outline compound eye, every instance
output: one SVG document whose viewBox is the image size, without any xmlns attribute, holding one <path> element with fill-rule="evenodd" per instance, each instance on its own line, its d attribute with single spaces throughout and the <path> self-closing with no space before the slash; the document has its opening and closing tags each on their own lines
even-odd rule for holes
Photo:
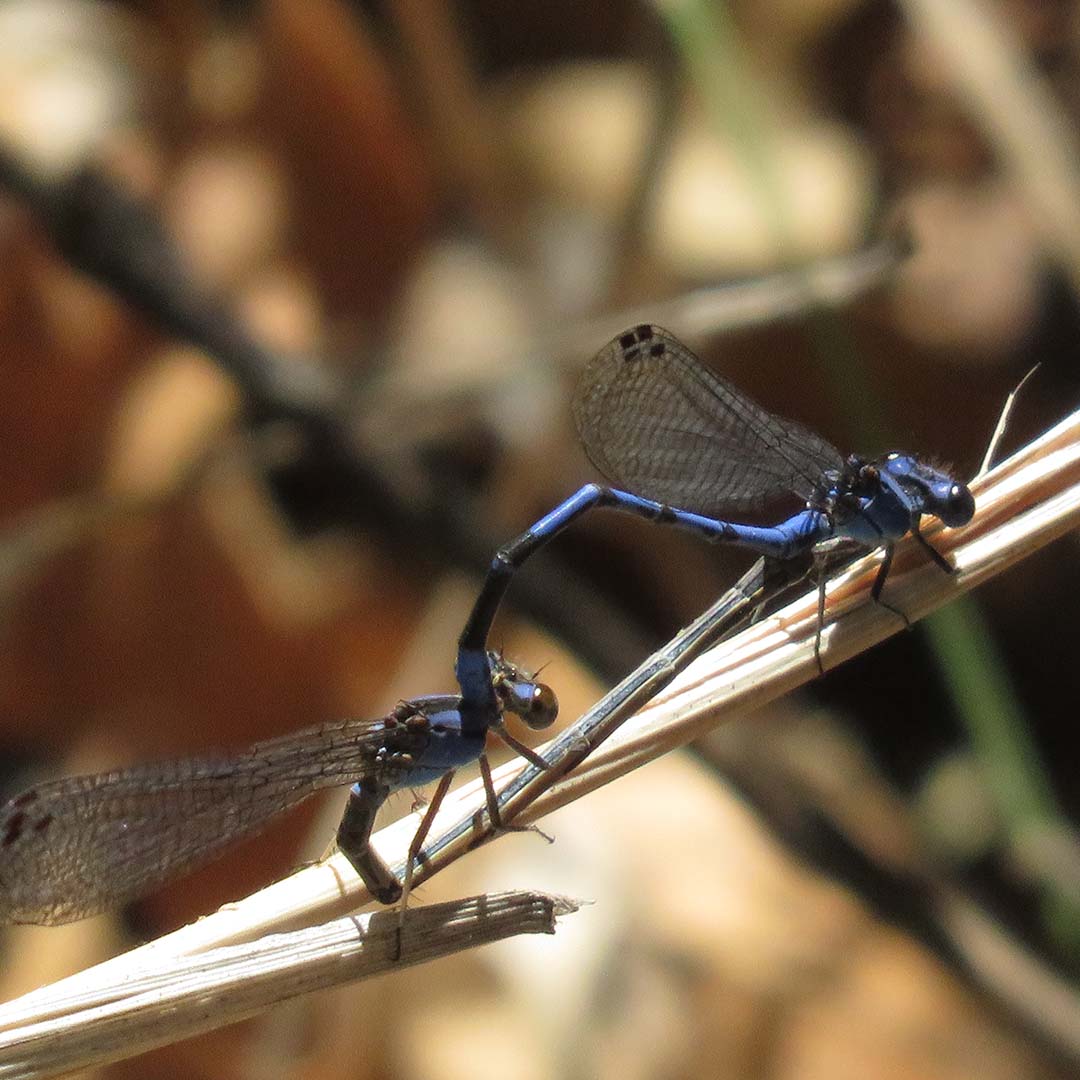
<svg viewBox="0 0 1080 1080">
<path fill-rule="evenodd" d="M 550 727 L 558 716 L 558 703 L 555 693 L 543 683 L 514 682 L 511 688 L 510 699 L 506 704 L 506 709 L 518 716 L 530 729 L 537 730 Z"/>
<path fill-rule="evenodd" d="M 957 527 L 967 524 L 973 516 L 975 511 L 975 505 L 974 498 L 969 488 L 965 484 L 956 483 L 951 486 L 944 504 L 939 515 L 944 523 L 950 527 Z"/>
</svg>

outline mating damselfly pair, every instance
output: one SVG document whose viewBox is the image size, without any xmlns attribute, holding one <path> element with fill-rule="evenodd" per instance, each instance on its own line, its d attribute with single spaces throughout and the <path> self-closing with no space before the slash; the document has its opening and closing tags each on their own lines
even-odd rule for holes
<svg viewBox="0 0 1080 1080">
<path fill-rule="evenodd" d="M 371 850 L 369 840 L 376 813 L 392 791 L 440 782 L 432 811 L 458 768 L 482 758 L 488 731 L 494 731 L 541 769 L 553 765 L 512 738 L 504 728 L 504 713 L 516 714 L 535 730 L 551 726 L 557 715 L 557 699 L 548 686 L 488 647 L 492 623 L 516 570 L 590 508 L 605 507 L 690 531 L 711 542 L 735 545 L 784 564 L 839 544 L 886 549 L 871 595 L 880 601 L 896 542 L 910 532 L 943 571 L 953 569 L 921 534 L 921 517 L 935 514 L 950 528 L 968 523 L 975 510 L 970 489 L 946 471 L 913 454 L 893 453 L 872 460 L 844 456 L 807 428 L 767 412 L 701 362 L 672 333 L 644 324 L 617 336 L 589 362 L 572 407 L 589 458 L 618 488 L 589 483 L 496 553 L 457 644 L 457 693 L 411 698 L 377 720 L 345 720 L 256 744 L 242 753 L 159 763 L 41 783 L 13 799 L 0 810 L 0 920 L 52 924 L 71 922 L 122 903 L 211 857 L 320 789 L 351 784 L 349 801 L 337 835 L 338 845 L 377 901 L 393 904 L 405 894 L 432 814 L 428 813 L 410 850 L 403 881 Z M 730 518 L 762 509 L 782 495 L 799 497 L 804 508 L 773 525 L 751 525 Z M 742 616 L 744 596 L 737 592 L 729 614 Z M 489 812 L 495 824 L 499 803 L 489 788 Z M 819 602 L 819 641 L 824 599 L 823 582 Z"/>
</svg>

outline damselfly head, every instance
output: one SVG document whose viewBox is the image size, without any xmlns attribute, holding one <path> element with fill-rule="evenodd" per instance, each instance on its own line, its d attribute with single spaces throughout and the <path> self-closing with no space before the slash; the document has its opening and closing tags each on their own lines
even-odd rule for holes
<svg viewBox="0 0 1080 1080">
<path fill-rule="evenodd" d="M 491 652 L 489 656 L 492 670 L 492 685 L 502 709 L 517 716 L 531 729 L 540 730 L 551 726 L 558 716 L 558 701 L 554 692 L 548 685 L 536 681 L 535 677 L 498 653 Z"/>
<path fill-rule="evenodd" d="M 898 454 L 889 454 L 881 465 L 909 492 L 918 496 L 921 505 L 920 511 L 938 516 L 946 526 L 953 528 L 966 525 L 976 512 L 974 498 L 968 486 L 957 480 L 950 470 L 913 456 Z"/>
</svg>

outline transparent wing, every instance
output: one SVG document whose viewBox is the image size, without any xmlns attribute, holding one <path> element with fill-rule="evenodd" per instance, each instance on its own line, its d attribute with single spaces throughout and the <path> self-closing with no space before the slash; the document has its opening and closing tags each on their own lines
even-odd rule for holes
<svg viewBox="0 0 1080 1080">
<path fill-rule="evenodd" d="M 383 750 L 420 753 L 427 738 L 422 729 L 406 725 L 393 714 L 376 721 L 344 720 L 255 745 L 237 756 L 139 765 L 128 769 L 43 783 L 14 798 L 0 810 L 0 921 L 57 924 L 77 920 L 117 905 L 204 861 L 243 836 L 256 834 L 271 818 L 323 788 L 349 783 L 386 767 Z"/>
<path fill-rule="evenodd" d="M 733 510 L 754 509 L 779 496 L 792 493 L 808 499 L 826 470 L 841 468 L 843 459 L 836 449 L 802 425 L 773 416 L 704 364 L 680 341 L 661 327 L 642 325 L 613 339 L 588 363 L 573 402 L 575 422 L 589 458 L 610 481 L 657 501 L 717 518 Z"/>
</svg>

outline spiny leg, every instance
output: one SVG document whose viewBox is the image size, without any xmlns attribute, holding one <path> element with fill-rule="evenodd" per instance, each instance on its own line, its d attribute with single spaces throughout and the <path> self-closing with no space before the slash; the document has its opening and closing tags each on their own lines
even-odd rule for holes
<svg viewBox="0 0 1080 1080">
<path fill-rule="evenodd" d="M 951 575 L 956 574 L 956 567 L 947 561 L 943 555 L 924 537 L 917 523 L 910 529 L 915 539 L 927 553 L 933 562 L 945 572 Z"/>
<path fill-rule="evenodd" d="M 818 585 L 817 614 L 814 645 L 814 658 L 820 675 L 824 675 L 825 671 L 821 655 L 821 645 L 825 611 L 827 578 L 825 574 L 823 565 L 818 565 Z"/>
<path fill-rule="evenodd" d="M 543 772 L 552 767 L 543 757 L 513 736 L 505 728 L 501 722 L 497 727 L 492 727 L 498 737 L 532 765 Z"/>
<path fill-rule="evenodd" d="M 415 865 L 441 805 L 451 785 L 454 774 L 453 769 L 440 779 L 408 849 L 403 883 L 401 888 L 398 915 L 396 961 L 401 959 L 403 924 L 409 896 L 411 891 Z"/>
<path fill-rule="evenodd" d="M 894 544 L 885 544 L 885 555 L 877 573 L 871 591 L 872 600 L 901 619 L 906 629 L 910 629 L 912 624 L 906 614 L 901 610 L 883 599 L 881 595 L 892 564 L 894 553 Z"/>
<path fill-rule="evenodd" d="M 550 843 L 554 843 L 554 838 L 544 832 L 537 825 L 517 825 L 504 822 L 501 815 L 497 794 L 494 788 L 493 779 L 487 755 L 482 754 L 479 761 L 480 769 L 484 785 L 487 808 L 490 823 L 494 834 L 505 832 L 535 832 Z M 547 769 L 551 766 L 537 755 L 536 761 L 541 763 L 540 767 Z"/>
<path fill-rule="evenodd" d="M 881 594 L 886 580 L 890 571 L 894 553 L 894 544 L 887 544 L 885 547 L 885 554 L 877 573 L 871 591 L 871 598 L 876 603 L 881 603 Z"/>
<path fill-rule="evenodd" d="M 911 621 L 903 611 L 882 598 L 883 589 L 891 569 L 895 548 L 893 543 L 884 544 L 884 557 L 875 577 L 871 590 L 871 600 L 898 617 L 907 629 L 911 628 Z M 826 591 L 826 579 L 823 572 L 823 564 L 819 562 L 817 568 L 819 573 L 818 584 L 817 624 L 814 647 L 814 657 L 820 674 L 825 674 L 820 649 L 824 622 Z M 915 537 L 929 550 L 936 563 L 951 573 L 956 572 L 920 533 L 916 524 L 911 530 Z"/>
<path fill-rule="evenodd" d="M 903 620 L 906 629 L 911 629 L 911 623 L 905 613 L 880 598 L 892 560 L 893 546 L 887 544 L 885 558 L 880 567 L 871 592 L 873 600 L 880 604 Z M 917 520 L 911 527 L 910 531 L 914 538 L 938 567 L 946 573 L 952 575 L 956 573 L 956 567 L 948 562 L 945 558 L 922 534 Z"/>
<path fill-rule="evenodd" d="M 829 558 L 834 552 L 846 546 L 848 542 L 834 538 L 817 545 L 812 551 L 806 570 L 793 579 L 793 584 L 807 578 L 815 579 L 818 587 L 817 610 L 817 620 L 814 645 L 814 656 L 819 675 L 825 675 L 825 670 L 821 654 L 821 647 L 825 617 L 826 591 L 828 578 Z"/>
</svg>

